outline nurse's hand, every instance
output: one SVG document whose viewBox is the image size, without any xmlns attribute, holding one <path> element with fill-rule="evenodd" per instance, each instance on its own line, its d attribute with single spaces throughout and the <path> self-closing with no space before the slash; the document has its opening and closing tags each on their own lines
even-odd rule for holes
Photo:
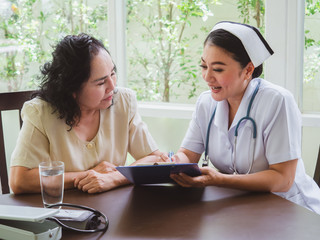
<svg viewBox="0 0 320 240">
<path fill-rule="evenodd" d="M 204 187 L 210 185 L 218 185 L 219 180 L 222 174 L 210 167 L 203 167 L 201 168 L 200 169 L 202 174 L 200 176 L 192 177 L 189 176 L 183 173 L 175 174 L 171 174 L 170 177 L 176 182 L 180 185 L 184 187 Z"/>
</svg>

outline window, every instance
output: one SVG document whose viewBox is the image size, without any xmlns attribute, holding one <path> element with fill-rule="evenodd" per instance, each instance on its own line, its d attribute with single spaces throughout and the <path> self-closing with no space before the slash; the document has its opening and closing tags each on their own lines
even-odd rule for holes
<svg viewBox="0 0 320 240">
<path fill-rule="evenodd" d="M 306 168 L 307 173 L 311 176 L 313 176 L 314 167 L 316 162 L 318 149 L 319 149 L 320 139 L 317 134 L 320 128 L 320 114 L 311 114 L 303 109 L 304 103 L 308 97 L 319 104 L 318 100 L 312 96 L 303 95 L 304 71 L 303 73 L 304 59 L 304 41 L 305 34 L 304 30 L 305 14 L 305 1 L 295 0 L 286 0 L 280 1 L 266 0 L 266 35 L 268 40 L 275 49 L 276 54 L 267 62 L 266 74 L 268 79 L 288 89 L 293 93 L 302 113 L 302 155 Z M 314 31 L 319 31 L 315 26 Z M 319 3 L 319 1 L 312 1 L 315 3 Z"/>
<path fill-rule="evenodd" d="M 302 95 L 302 110 L 305 116 L 304 119 L 302 148 L 303 150 L 303 158 L 310 161 L 305 161 L 306 165 L 306 169 L 310 176 L 313 176 L 314 172 L 313 170 L 315 166 L 320 142 L 319 134 L 320 132 L 320 62 L 320 32 L 318 27 L 320 23 L 320 0 L 307 0 L 305 3 L 305 15 L 304 28 L 305 32 L 304 65 L 304 69 Z"/>
<path fill-rule="evenodd" d="M 207 85 L 202 78 L 199 66 L 204 40 L 214 24 L 221 20 L 239 21 L 252 24 L 260 27 L 263 33 L 264 15 L 264 5 L 262 0 L 257 1 L 243 0 L 242 1 L 234 0 L 225 1 L 201 0 L 192 1 L 180 0 L 173 1 L 169 0 L 150 0 L 146 1 L 136 0 L 127 0 L 127 51 L 128 79 L 127 86 L 135 90 L 137 93 L 138 100 L 144 101 L 182 103 L 195 103 L 196 100 L 200 93 L 208 89 Z"/>
<path fill-rule="evenodd" d="M 127 45 L 128 67 L 128 86 L 136 91 L 138 99 L 143 101 L 182 102 L 194 102 L 197 95 L 205 89 L 198 66 L 202 48 L 202 43 L 206 34 L 212 26 L 212 11 L 208 8 L 215 6 L 215 1 L 202 0 L 190 1 L 179 0 L 175 1 L 165 0 L 150 0 L 146 1 L 134 0 L 127 1 Z"/>
<path fill-rule="evenodd" d="M 98 1 L 72 0 L 59 0 L 55 1 L 45 0 L 0 0 L 0 81 L 0 91 L 14 91 L 36 87 L 37 83 L 37 77 L 39 73 L 39 66 L 51 58 L 51 54 L 52 50 L 51 45 L 55 44 L 59 39 L 69 34 L 77 34 L 84 32 L 91 34 L 102 40 L 107 44 L 107 1 L 103 0 Z"/>
<path fill-rule="evenodd" d="M 307 0 L 305 10 L 306 8 L 305 17 L 305 37 L 304 60 L 304 67 L 303 90 L 303 104 L 302 108 L 304 113 L 320 113 L 320 48 L 320 33 L 319 29 L 320 23 L 320 1 L 312 0 Z"/>
</svg>

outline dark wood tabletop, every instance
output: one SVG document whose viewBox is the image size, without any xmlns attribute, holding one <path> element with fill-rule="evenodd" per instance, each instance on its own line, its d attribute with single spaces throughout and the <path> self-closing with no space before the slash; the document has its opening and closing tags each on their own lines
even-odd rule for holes
<svg viewBox="0 0 320 240">
<path fill-rule="evenodd" d="M 66 190 L 64 196 L 64 202 L 89 206 L 103 212 L 110 221 L 108 230 L 104 233 L 79 233 L 63 230 L 62 239 L 87 239 L 110 239 L 114 240 L 123 239 L 202 239 L 287 239 L 319 239 L 320 233 L 320 216 L 304 208 L 270 193 L 250 193 L 237 190 L 214 187 L 198 188 L 184 188 L 177 186 L 128 186 L 97 194 L 84 193 L 78 190 Z M 41 194 L 33 194 L 19 195 L 7 194 L 0 196 L 0 204 L 22 205 L 42 207 Z"/>
</svg>

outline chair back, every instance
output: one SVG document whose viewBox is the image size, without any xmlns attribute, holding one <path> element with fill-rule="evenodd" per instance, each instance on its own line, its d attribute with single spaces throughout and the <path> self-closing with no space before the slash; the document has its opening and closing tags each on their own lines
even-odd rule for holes
<svg viewBox="0 0 320 240">
<path fill-rule="evenodd" d="M 9 183 L 8 178 L 7 164 L 5 150 L 5 146 L 3 129 L 2 116 L 2 111 L 15 110 L 19 110 L 20 126 L 21 128 L 22 124 L 22 121 L 20 113 L 21 113 L 21 109 L 25 101 L 31 99 L 31 95 L 36 91 L 23 91 L 19 92 L 12 92 L 0 93 L 0 178 L 1 184 L 2 194 L 10 193 Z"/>
<path fill-rule="evenodd" d="M 317 156 L 317 161 L 314 174 L 314 180 L 318 185 L 320 188 L 320 147 L 319 145 L 318 158 Z"/>
</svg>

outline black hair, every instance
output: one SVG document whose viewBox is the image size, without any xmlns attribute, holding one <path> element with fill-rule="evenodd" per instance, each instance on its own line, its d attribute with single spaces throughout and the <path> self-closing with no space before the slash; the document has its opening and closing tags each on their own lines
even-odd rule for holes
<svg viewBox="0 0 320 240">
<path fill-rule="evenodd" d="M 72 129 L 73 126 L 77 124 L 81 116 L 80 108 L 73 94 L 79 92 L 83 83 L 89 80 L 91 68 L 90 65 L 92 58 L 98 54 L 100 49 L 104 49 L 110 55 L 109 51 L 104 46 L 102 42 L 93 37 L 83 33 L 76 35 L 69 35 L 65 37 L 56 45 L 52 54 L 52 61 L 45 63 L 40 69 L 42 76 L 42 80 L 40 85 L 40 89 L 35 95 L 48 102 L 53 106 L 54 112 L 58 112 L 60 119 L 65 119 L 66 124 Z"/>
<path fill-rule="evenodd" d="M 204 42 L 204 46 L 207 44 L 217 46 L 225 50 L 230 53 L 232 57 L 235 61 L 239 62 L 241 67 L 243 68 L 247 66 L 247 64 L 251 61 L 241 41 L 234 35 L 223 29 L 218 29 L 209 33 L 207 37 Z M 256 66 L 252 75 L 252 78 L 256 78 L 260 76 L 262 74 L 263 70 L 263 66 L 262 64 L 257 67 Z"/>
</svg>

